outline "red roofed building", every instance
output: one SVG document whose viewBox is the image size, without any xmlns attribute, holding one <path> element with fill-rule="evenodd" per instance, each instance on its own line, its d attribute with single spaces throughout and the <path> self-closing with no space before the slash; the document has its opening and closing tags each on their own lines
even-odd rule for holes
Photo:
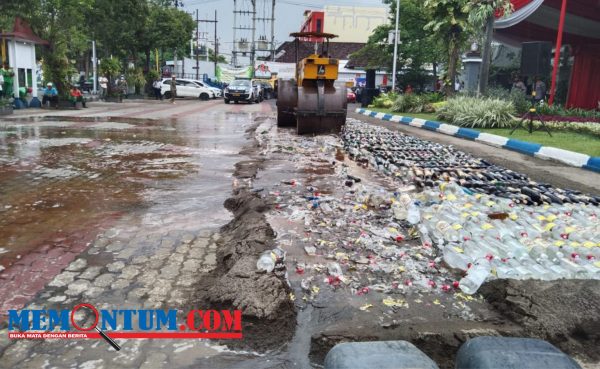
<svg viewBox="0 0 600 369">
<path fill-rule="evenodd" d="M 29 24 L 19 17 L 16 17 L 12 31 L 0 33 L 0 59 L 3 64 L 7 63 L 14 73 L 13 96 L 19 97 L 19 87 L 31 88 L 31 95 L 33 98 L 29 105 L 37 107 L 41 105 L 37 97 L 37 66 L 35 46 L 37 44 L 45 45 L 49 43 L 33 33 Z"/>
<path fill-rule="evenodd" d="M 556 50 L 556 44 L 569 45 L 574 58 L 573 65 L 568 84 L 567 106 L 589 109 L 599 108 L 600 96 L 600 0 L 511 0 L 515 11 L 506 18 L 497 19 L 495 23 L 495 38 L 499 41 L 517 46 L 523 42 L 540 41 L 551 41 Z M 558 70 L 557 65 L 553 72 L 553 86 L 556 86 L 556 77 Z M 559 59 L 556 53 L 554 61 Z M 554 90 L 550 89 L 551 96 Z"/>
</svg>

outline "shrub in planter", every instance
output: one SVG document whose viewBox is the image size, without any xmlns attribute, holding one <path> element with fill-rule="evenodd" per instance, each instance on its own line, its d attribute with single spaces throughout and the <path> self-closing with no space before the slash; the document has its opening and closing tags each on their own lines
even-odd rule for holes
<svg viewBox="0 0 600 369">
<path fill-rule="evenodd" d="M 392 107 L 396 94 L 392 93 L 389 94 L 383 93 L 378 96 L 374 98 L 372 103 L 373 107 L 380 108 L 384 108 L 388 109 Z"/>
<path fill-rule="evenodd" d="M 439 101 L 441 102 L 436 102 L 431 104 L 431 105 L 435 112 L 439 111 L 439 110 L 447 105 L 447 102 L 445 101 Z"/>
<path fill-rule="evenodd" d="M 550 105 L 543 105 L 538 108 L 538 112 L 543 116 L 548 116 L 550 120 L 572 121 L 583 122 L 600 122 L 600 112 L 595 111 L 591 110 L 587 110 L 576 108 L 569 109 L 558 105 L 548 106 Z M 559 117 L 563 117 L 563 119 L 557 118 Z"/>
<path fill-rule="evenodd" d="M 530 97 L 526 96 L 522 91 L 516 89 L 508 90 L 503 88 L 495 87 L 489 89 L 486 95 L 486 97 L 493 99 L 498 99 L 512 102 L 515 108 L 516 114 L 523 114 L 527 112 L 531 106 L 531 102 Z"/>
<path fill-rule="evenodd" d="M 446 106 L 442 107 L 437 113 L 438 118 L 447 122 L 461 126 L 475 128 L 496 128 L 509 127 L 513 125 L 515 121 L 514 113 L 515 109 L 513 102 L 490 98 L 479 98 L 462 96 L 453 98 L 448 100 Z"/>
<path fill-rule="evenodd" d="M 142 69 L 138 67 L 139 68 L 129 68 L 126 72 L 125 77 L 129 86 L 135 87 L 135 94 L 139 95 L 143 88 L 146 83 L 146 79 Z"/>
<path fill-rule="evenodd" d="M 436 111 L 430 101 L 431 98 L 426 95 L 404 94 L 397 97 L 392 107 L 392 111 L 396 112 L 411 113 L 428 113 Z"/>
</svg>

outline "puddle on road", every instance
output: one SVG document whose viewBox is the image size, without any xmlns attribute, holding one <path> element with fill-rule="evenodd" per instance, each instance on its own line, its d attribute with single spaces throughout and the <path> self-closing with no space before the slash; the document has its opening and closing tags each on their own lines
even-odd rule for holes
<svg viewBox="0 0 600 369">
<path fill-rule="evenodd" d="M 240 116 L 222 115 L 211 115 L 212 119 L 199 122 L 108 117 L 43 117 L 8 119 L 0 120 L 0 249 L 0 265 L 7 268 L 23 256 L 42 247 L 54 246 L 69 247 L 68 242 L 77 242 L 84 238 L 71 235 L 94 236 L 126 214 L 135 214 L 133 226 L 153 232 L 169 231 L 160 228 L 175 227 L 179 230 L 216 228 L 228 221 L 229 215 L 221 205 L 229 193 L 230 178 L 240 147 L 244 144 L 245 125 L 252 121 L 247 114 L 242 125 L 239 120 Z"/>
</svg>

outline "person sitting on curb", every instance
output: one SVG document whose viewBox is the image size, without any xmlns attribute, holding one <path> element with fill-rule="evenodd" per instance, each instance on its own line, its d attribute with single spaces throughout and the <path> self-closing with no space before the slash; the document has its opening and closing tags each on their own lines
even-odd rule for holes
<svg viewBox="0 0 600 369">
<path fill-rule="evenodd" d="M 47 102 L 49 102 L 51 106 L 58 107 L 58 93 L 56 88 L 54 88 L 52 83 L 48 81 L 46 89 L 44 89 L 43 97 L 42 102 L 42 106 L 45 106 Z"/>
<path fill-rule="evenodd" d="M 81 102 L 83 107 L 83 108 L 87 108 L 86 105 L 86 101 L 81 91 L 76 86 L 72 86 L 70 93 L 70 100 L 75 107 L 77 102 Z"/>
</svg>

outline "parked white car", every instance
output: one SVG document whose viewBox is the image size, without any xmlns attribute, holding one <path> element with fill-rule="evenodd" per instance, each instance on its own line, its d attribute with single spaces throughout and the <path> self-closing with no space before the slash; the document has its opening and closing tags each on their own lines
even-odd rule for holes
<svg viewBox="0 0 600 369">
<path fill-rule="evenodd" d="M 210 86 L 203 81 L 196 80 L 192 80 L 195 82 L 199 85 L 203 87 L 207 88 L 213 92 L 215 96 L 213 97 L 215 98 L 222 97 L 222 90 L 218 88 Z"/>
<path fill-rule="evenodd" d="M 180 79 L 176 79 L 177 91 L 177 97 L 187 97 L 198 98 L 201 100 L 208 100 L 211 98 L 215 98 L 215 95 L 213 91 L 196 83 L 195 81 L 186 79 Z M 161 93 L 163 97 L 168 99 L 171 98 L 170 86 L 171 80 L 170 78 L 166 78 L 162 80 L 161 89 Z"/>
</svg>

